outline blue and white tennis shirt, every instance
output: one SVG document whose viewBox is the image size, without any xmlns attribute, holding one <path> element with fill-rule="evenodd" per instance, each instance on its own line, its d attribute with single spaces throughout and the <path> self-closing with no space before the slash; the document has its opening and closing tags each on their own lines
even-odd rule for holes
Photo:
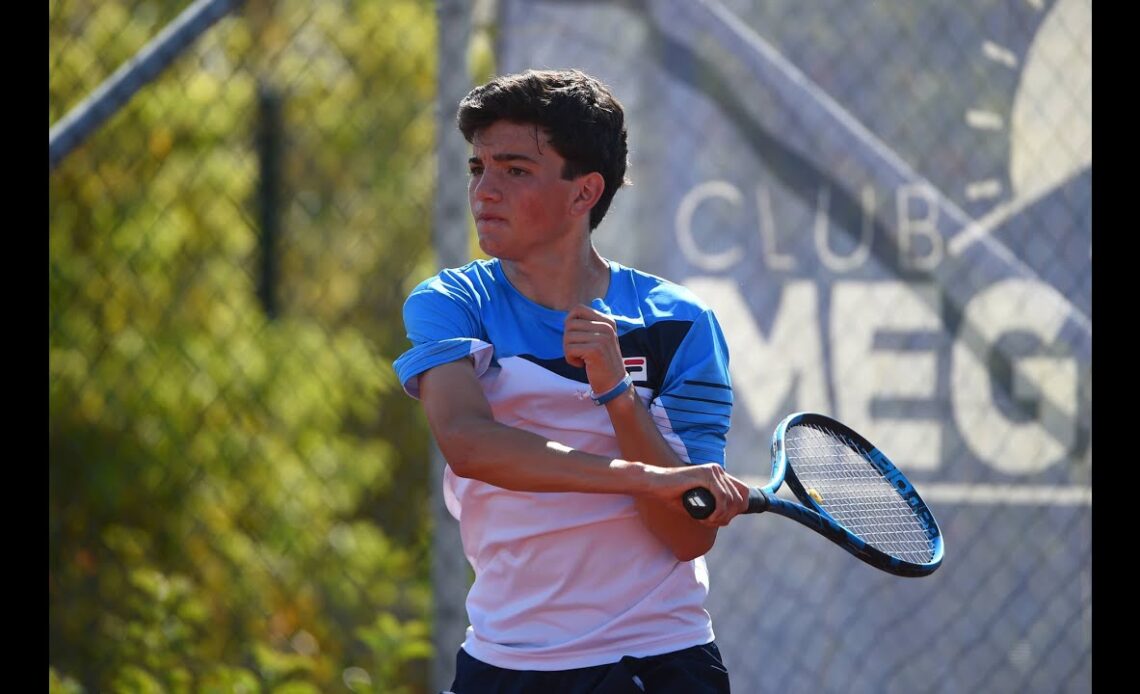
<svg viewBox="0 0 1140 694">
<path fill-rule="evenodd" d="M 706 643 L 713 639 L 711 621 L 703 606 L 709 587 L 704 557 L 682 563 L 644 527 L 629 495 L 511 491 L 453 474 L 449 466 L 444 473 L 445 502 L 459 523 L 464 551 L 477 576 L 466 601 L 470 624 L 463 647 L 472 657 L 506 669 L 561 670 L 613 662 L 625 655 L 648 656 Z M 533 432 L 579 450 L 621 458 L 607 410 L 590 401 L 585 370 L 568 365 L 561 346 L 566 313 L 542 307 L 519 293 L 507 279 L 498 260 L 476 260 L 460 268 L 446 270 L 416 286 L 404 306 L 404 321 L 413 347 L 396 360 L 394 367 L 407 394 L 418 398 L 418 375 L 433 367 L 470 356 L 497 421 Z M 611 261 L 609 292 L 593 306 L 615 318 L 625 366 L 663 435 L 684 462 L 723 464 L 732 403 L 727 348 L 720 327 L 710 309 L 684 287 Z"/>
</svg>

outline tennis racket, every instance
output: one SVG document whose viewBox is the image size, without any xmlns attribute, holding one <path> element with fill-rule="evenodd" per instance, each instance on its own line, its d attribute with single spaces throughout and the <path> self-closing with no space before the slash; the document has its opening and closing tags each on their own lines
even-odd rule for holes
<svg viewBox="0 0 1140 694">
<path fill-rule="evenodd" d="M 929 575 L 940 566 L 943 556 L 942 536 L 937 521 L 912 484 L 882 452 L 849 427 L 829 417 L 813 413 L 795 413 L 785 418 L 774 431 L 772 441 L 772 473 L 767 485 L 750 489 L 747 513 L 772 512 L 798 522 L 818 532 L 869 565 L 895 575 L 913 577 Z M 693 518 L 706 518 L 716 507 L 710 491 L 699 486 L 683 494 L 683 504 Z M 776 492 L 785 480 L 800 504 L 776 496 Z"/>
</svg>

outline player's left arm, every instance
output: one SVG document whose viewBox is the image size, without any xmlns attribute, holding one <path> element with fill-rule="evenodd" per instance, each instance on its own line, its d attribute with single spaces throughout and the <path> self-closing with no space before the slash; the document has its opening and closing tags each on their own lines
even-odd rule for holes
<svg viewBox="0 0 1140 694">
<path fill-rule="evenodd" d="M 620 382 L 626 373 L 617 339 L 616 326 L 609 317 L 587 306 L 578 306 L 569 313 L 564 336 L 564 344 L 567 362 L 586 369 L 592 390 L 596 393 L 604 393 Z M 663 437 L 650 412 L 634 388 L 630 388 L 619 396 L 605 403 L 621 453 L 624 458 L 663 467 L 675 467 L 687 465 Z M 650 532 L 669 548 L 679 560 L 686 561 L 706 554 L 715 543 L 718 528 L 694 522 L 677 498 L 676 503 L 666 503 L 646 498 L 634 500 L 639 514 Z M 731 503 L 733 516 L 747 509 L 748 486 L 718 467 L 717 482 Z M 727 524 L 732 516 L 727 516 L 721 525 Z"/>
<path fill-rule="evenodd" d="M 687 465 L 663 438 L 648 409 L 632 387 L 621 396 L 605 404 L 615 431 L 623 457 L 649 462 L 664 467 L 675 467 Z M 679 560 L 686 561 L 706 554 L 714 545 L 718 529 L 693 522 L 680 503 L 664 503 L 646 498 L 639 498 L 634 501 L 639 514 L 651 533 L 672 550 Z M 748 486 L 721 469 L 721 473 L 718 480 L 735 506 L 736 514 L 747 509 Z M 731 520 L 731 515 L 723 524 Z"/>
</svg>

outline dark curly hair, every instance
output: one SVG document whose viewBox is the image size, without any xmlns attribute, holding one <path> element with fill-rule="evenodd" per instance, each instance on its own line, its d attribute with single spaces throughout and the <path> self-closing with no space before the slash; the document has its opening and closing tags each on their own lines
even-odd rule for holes
<svg viewBox="0 0 1140 694">
<path fill-rule="evenodd" d="M 562 176 L 569 179 L 595 171 L 602 175 L 606 186 L 590 215 L 590 230 L 596 228 L 606 213 L 617 189 L 628 182 L 625 177 L 628 152 L 623 107 L 604 83 L 576 69 L 564 70 L 533 70 L 497 77 L 469 92 L 460 103 L 457 115 L 458 127 L 467 141 L 471 143 L 476 132 L 500 121 L 534 124 L 547 134 L 549 143 L 566 161 Z"/>
</svg>

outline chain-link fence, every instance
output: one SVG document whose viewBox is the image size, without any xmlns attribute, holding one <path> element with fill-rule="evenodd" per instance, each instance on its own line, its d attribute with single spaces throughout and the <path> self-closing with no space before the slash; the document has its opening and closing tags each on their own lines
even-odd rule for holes
<svg viewBox="0 0 1140 694">
<path fill-rule="evenodd" d="M 49 625 L 53 691 L 428 691 L 443 687 L 465 626 L 461 603 L 468 579 L 451 527 L 431 529 L 440 520 L 426 427 L 390 373 L 390 361 L 406 347 L 399 309 L 414 281 L 465 256 L 467 221 L 452 115 L 470 74 L 549 66 L 578 66 L 609 82 L 629 113 L 633 187 L 620 192 L 595 238 L 602 254 L 685 283 L 714 306 L 729 338 L 737 403 L 729 446 L 730 471 L 761 477 L 771 426 L 790 410 L 817 410 L 839 417 L 877 442 L 916 482 L 946 534 L 946 564 L 928 579 L 896 579 L 879 574 L 780 518 L 744 518 L 724 530 L 710 557 L 713 625 L 738 691 L 1089 691 L 1091 681 L 1091 3 L 1083 0 L 995 0 L 849 3 L 836 0 L 505 0 L 473 3 L 455 1 L 320 2 L 246 0 L 210 27 L 53 167 L 50 178 Z M 191 2 L 52 2 L 49 14 L 49 121 L 53 126 L 188 9 Z M 437 673 L 429 671 L 433 604 Z"/>
<path fill-rule="evenodd" d="M 814 535 L 776 517 L 738 519 L 722 533 L 710 556 L 710 612 L 735 688 L 746 692 L 1089 691 L 1091 681 L 1091 3 L 1084 0 L 894 2 L 698 0 L 609 1 L 501 0 L 494 4 L 498 72 L 537 66 L 577 66 L 609 82 L 629 113 L 632 187 L 619 192 L 595 239 L 602 253 L 687 285 L 714 307 L 728 338 L 736 402 L 728 453 L 730 471 L 766 480 L 768 439 L 778 419 L 796 410 L 821 411 L 843 420 L 875 442 L 912 478 L 933 509 L 947 540 L 945 564 L 928 579 L 900 579 L 878 574 Z"/>
</svg>

